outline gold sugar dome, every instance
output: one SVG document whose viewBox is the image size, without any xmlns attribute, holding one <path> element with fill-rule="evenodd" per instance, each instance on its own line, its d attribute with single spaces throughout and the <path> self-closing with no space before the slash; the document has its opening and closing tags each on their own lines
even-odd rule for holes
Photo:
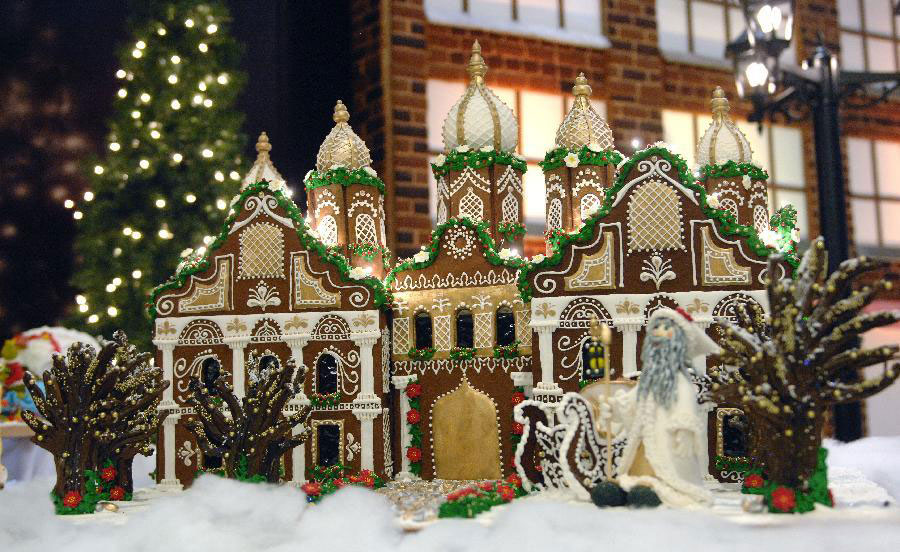
<svg viewBox="0 0 900 552">
<path fill-rule="evenodd" d="M 572 91 L 575 98 L 572 106 L 557 131 L 556 136 L 556 144 L 569 150 L 578 150 L 585 146 L 599 146 L 599 150 L 612 150 L 614 146 L 612 131 L 607 123 L 592 106 L 590 102 L 590 97 L 592 90 L 584 74 L 580 73 L 576 79 Z"/>
<path fill-rule="evenodd" d="M 370 151 L 348 123 L 350 116 L 348 110 L 341 100 L 338 100 L 335 106 L 333 118 L 335 125 L 329 133 L 321 145 L 316 159 L 316 169 L 320 173 L 336 167 L 343 167 L 349 170 L 355 170 L 371 165 Z"/>
<path fill-rule="evenodd" d="M 270 159 L 269 153 L 272 148 L 266 132 L 262 132 L 259 137 L 256 145 L 257 159 L 242 181 L 242 189 L 261 181 L 265 180 L 277 188 L 283 186 L 285 181 Z"/>
</svg>

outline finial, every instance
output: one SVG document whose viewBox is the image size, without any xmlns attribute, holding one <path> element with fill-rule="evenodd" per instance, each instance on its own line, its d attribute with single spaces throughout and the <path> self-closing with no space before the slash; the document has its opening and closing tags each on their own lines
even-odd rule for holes
<svg viewBox="0 0 900 552">
<path fill-rule="evenodd" d="M 256 151 L 260 153 L 268 153 L 272 148 L 268 138 L 266 132 L 262 132 L 259 137 L 257 143 L 255 147 Z"/>
<path fill-rule="evenodd" d="M 579 107 L 583 108 L 587 107 L 592 90 L 583 72 L 581 72 L 576 79 L 573 87 L 572 92 L 575 97 L 575 102 Z"/>
<path fill-rule="evenodd" d="M 333 119 L 335 123 L 345 123 L 349 121 L 349 113 L 346 107 L 341 100 L 338 100 L 335 107 L 334 112 Z"/>
<path fill-rule="evenodd" d="M 479 42 L 475 40 L 472 47 L 472 54 L 468 63 L 467 70 L 471 78 L 472 85 L 473 84 L 481 85 L 488 68 L 481 54 L 481 48 Z"/>
<path fill-rule="evenodd" d="M 713 98 L 710 103 L 714 119 L 720 119 L 725 117 L 730 110 L 730 106 L 723 89 L 721 86 L 717 86 L 713 93 Z"/>
</svg>

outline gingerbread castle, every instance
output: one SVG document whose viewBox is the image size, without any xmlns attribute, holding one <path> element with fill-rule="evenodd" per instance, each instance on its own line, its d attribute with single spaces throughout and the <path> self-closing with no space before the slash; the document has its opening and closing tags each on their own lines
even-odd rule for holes
<svg viewBox="0 0 900 552">
<path fill-rule="evenodd" d="M 160 409 L 168 413 L 159 438 L 157 479 L 164 484 L 187 484 L 206 460 L 183 425 L 194 414 L 186 402 L 187 381 L 226 372 L 238 393 L 245 387 L 244 359 L 251 353 L 304 363 L 311 370 L 303 391 L 288 405 L 288 412 L 312 403 L 311 438 L 284 458 L 285 480 L 302 482 L 309 466 L 341 463 L 353 469 L 372 469 L 388 477 L 404 474 L 425 478 L 486 479 L 511 474 L 521 427 L 513 419 L 513 407 L 527 396 L 550 404 L 598 376 L 586 367 L 590 323 L 595 318 L 614 331 L 609 353 L 613 376 L 626 386 L 640 374 L 638 358 L 646 319 L 659 307 L 682 308 L 710 334 L 716 331 L 715 317 L 728 317 L 737 303 L 754 302 L 766 307 L 764 281 L 787 274 L 794 262 L 791 237 L 769 228 L 765 171 L 754 165 L 747 140 L 728 118 L 728 102 L 719 88 L 712 99 L 713 122 L 699 142 L 696 173 L 661 143 L 627 157 L 615 150 L 611 130 L 587 100 L 592 90 L 582 75 L 575 81 L 573 105 L 556 134 L 556 145 L 541 164 L 546 181 L 547 255 L 521 258 L 524 160 L 515 154 L 519 129 L 514 113 L 485 84 L 486 67 L 477 41 L 468 65 L 469 85 L 447 116 L 443 130 L 445 153 L 433 166 L 438 192 L 437 224 L 430 243 L 386 273 L 383 184 L 371 168 L 368 150 L 349 125 L 347 109 L 338 101 L 334 124 L 305 183 L 309 208 L 305 219 L 284 192 L 283 180 L 270 162 L 265 133 L 257 145 L 259 157 L 232 206 L 222 234 L 209 248 L 184 259 L 174 279 L 154 291 L 151 307 L 158 361 L 171 383 Z M 710 470 L 716 475 L 713 458 L 747 455 L 741 411 L 722 404 L 710 411 Z M 774 251 L 789 253 L 780 274 L 768 275 L 766 257 Z M 711 360 L 694 358 L 699 386 Z"/>
</svg>

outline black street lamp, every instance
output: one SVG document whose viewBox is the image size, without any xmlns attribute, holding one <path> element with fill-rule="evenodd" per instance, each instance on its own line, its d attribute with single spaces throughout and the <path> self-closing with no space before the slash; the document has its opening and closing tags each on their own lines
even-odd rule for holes
<svg viewBox="0 0 900 552">
<path fill-rule="evenodd" d="M 850 240 L 846 217 L 846 202 L 840 140 L 839 110 L 841 106 L 855 108 L 870 106 L 885 100 L 900 87 L 900 73 L 881 73 L 840 71 L 836 57 L 828 50 L 820 32 L 819 43 L 810 58 L 804 60 L 800 69 L 782 67 L 779 60 L 782 53 L 790 44 L 793 34 L 795 0 L 744 0 L 742 4 L 748 30 L 726 47 L 726 56 L 733 60 L 737 90 L 740 96 L 751 100 L 754 109 L 748 120 L 760 123 L 767 119 L 773 121 L 779 118 L 790 123 L 812 117 L 813 123 L 818 191 L 820 232 L 824 238 L 828 255 L 828 271 L 832 271 L 843 261 L 849 258 Z M 835 407 L 835 436 L 844 442 L 862 437 L 862 419 L 861 408 L 858 403 Z M 856 373 L 846 373 L 844 378 L 851 380 L 858 378 Z"/>
</svg>

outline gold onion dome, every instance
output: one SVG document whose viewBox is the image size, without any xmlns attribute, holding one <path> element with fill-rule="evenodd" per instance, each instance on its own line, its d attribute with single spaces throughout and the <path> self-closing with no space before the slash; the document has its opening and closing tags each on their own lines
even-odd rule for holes
<svg viewBox="0 0 900 552">
<path fill-rule="evenodd" d="M 320 173 L 339 166 L 352 170 L 358 169 L 371 165 L 370 153 L 366 145 L 355 133 L 348 123 L 349 119 L 349 113 L 342 101 L 338 100 L 335 107 L 333 118 L 335 125 L 321 145 L 317 155 L 316 168 Z"/>
<path fill-rule="evenodd" d="M 569 150 L 577 150 L 584 146 L 596 144 L 603 150 L 612 150 L 614 145 L 612 131 L 607 123 L 592 106 L 589 100 L 592 90 L 583 72 L 576 79 L 572 91 L 575 99 L 569 111 L 557 131 L 556 138 L 556 144 Z"/>
<path fill-rule="evenodd" d="M 267 136 L 266 132 L 262 132 L 259 137 L 255 148 L 258 153 L 256 161 L 244 178 L 241 187 L 243 189 L 262 180 L 266 180 L 276 189 L 284 186 L 285 181 L 273 164 L 270 158 L 269 153 L 272 147 Z"/>
<path fill-rule="evenodd" d="M 489 147 L 497 151 L 511 152 L 515 150 L 518 140 L 518 123 L 512 110 L 484 84 L 484 77 L 488 69 L 481 54 L 481 47 L 476 40 L 472 48 L 472 53 L 467 69 L 470 76 L 470 82 L 464 94 L 451 108 L 443 125 L 443 136 L 445 149 L 449 151 L 461 146 L 467 146 L 472 150 Z"/>
<path fill-rule="evenodd" d="M 752 152 L 749 142 L 743 133 L 728 116 L 730 106 L 723 89 L 717 86 L 713 93 L 713 97 L 710 103 L 712 111 L 712 121 L 697 144 L 696 161 L 698 168 L 710 164 L 721 164 L 731 161 L 740 163 L 745 162 L 750 162 L 752 158 Z"/>
</svg>

